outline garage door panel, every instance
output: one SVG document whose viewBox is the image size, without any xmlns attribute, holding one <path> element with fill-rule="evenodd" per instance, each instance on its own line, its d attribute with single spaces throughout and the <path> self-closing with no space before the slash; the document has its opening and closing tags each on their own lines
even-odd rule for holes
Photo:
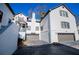
<svg viewBox="0 0 79 59">
<path fill-rule="evenodd" d="M 30 35 L 26 35 L 27 40 L 39 40 L 39 35 L 35 35 L 31 34 Z"/>
<path fill-rule="evenodd" d="M 61 42 L 69 42 L 74 41 L 74 34 L 69 34 L 65 33 L 67 34 L 58 34 L 58 41 Z"/>
</svg>

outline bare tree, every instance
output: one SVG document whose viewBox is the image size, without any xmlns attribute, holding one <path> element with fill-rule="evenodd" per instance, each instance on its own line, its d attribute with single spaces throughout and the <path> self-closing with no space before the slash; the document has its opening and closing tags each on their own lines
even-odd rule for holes
<svg viewBox="0 0 79 59">
<path fill-rule="evenodd" d="M 30 19 L 32 16 L 32 11 L 33 13 L 32 7 L 30 10 L 29 8 L 28 15 Z"/>
<path fill-rule="evenodd" d="M 36 5 L 35 11 L 36 13 L 39 17 L 40 18 L 44 16 L 45 15 L 47 6 L 45 5 L 38 5 L 37 7 Z"/>
<path fill-rule="evenodd" d="M 28 14 L 31 19 L 32 15 L 33 10 L 36 14 L 37 18 L 41 19 L 41 17 L 43 17 L 45 15 L 47 6 L 45 5 L 39 5 L 37 6 L 33 9 L 31 9 L 33 8 L 29 9 Z"/>
</svg>

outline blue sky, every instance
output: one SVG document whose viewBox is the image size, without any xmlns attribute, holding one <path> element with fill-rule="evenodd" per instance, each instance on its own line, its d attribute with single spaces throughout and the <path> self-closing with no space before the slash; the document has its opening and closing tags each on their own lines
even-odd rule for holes
<svg viewBox="0 0 79 59">
<path fill-rule="evenodd" d="M 12 8 L 15 13 L 15 14 L 22 13 L 27 16 L 29 15 L 29 10 L 33 10 L 31 11 L 36 12 L 40 9 L 36 9 L 38 5 L 39 6 L 44 6 L 45 10 L 43 11 L 48 11 L 46 10 L 51 9 L 59 5 L 59 3 L 10 3 L 11 8 Z M 68 3 L 66 4 L 67 6 L 74 14 L 79 15 L 79 3 Z"/>
</svg>

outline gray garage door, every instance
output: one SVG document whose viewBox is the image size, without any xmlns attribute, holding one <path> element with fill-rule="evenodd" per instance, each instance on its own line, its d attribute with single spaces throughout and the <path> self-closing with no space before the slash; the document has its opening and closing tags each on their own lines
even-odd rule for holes
<svg viewBox="0 0 79 59">
<path fill-rule="evenodd" d="M 27 34 L 26 36 L 27 40 L 39 40 L 39 35 L 37 34 Z"/>
<path fill-rule="evenodd" d="M 58 41 L 61 42 L 73 42 L 75 39 L 75 37 L 73 33 L 59 33 L 58 36 Z"/>
</svg>

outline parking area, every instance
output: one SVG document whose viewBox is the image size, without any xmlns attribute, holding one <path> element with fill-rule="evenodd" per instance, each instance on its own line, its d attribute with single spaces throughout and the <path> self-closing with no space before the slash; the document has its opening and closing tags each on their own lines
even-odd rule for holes
<svg viewBox="0 0 79 59">
<path fill-rule="evenodd" d="M 27 46 L 29 47 L 26 46 L 16 50 L 13 55 L 79 55 L 79 50 L 65 45 L 58 43 L 54 43 L 50 44 L 46 44 L 38 46 Z"/>
<path fill-rule="evenodd" d="M 79 49 L 79 40 L 71 42 L 63 42 L 60 44 L 63 44 L 74 48 Z"/>
</svg>

